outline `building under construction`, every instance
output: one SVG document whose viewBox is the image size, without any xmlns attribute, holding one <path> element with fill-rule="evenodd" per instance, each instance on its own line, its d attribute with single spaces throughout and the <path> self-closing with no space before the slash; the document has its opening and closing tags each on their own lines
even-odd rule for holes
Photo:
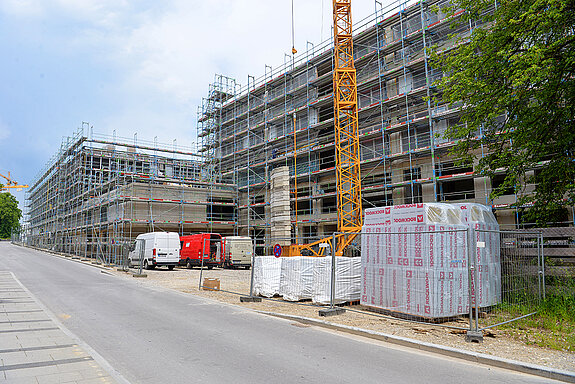
<svg viewBox="0 0 575 384">
<path fill-rule="evenodd" d="M 60 252 L 95 258 L 107 263 L 117 263 L 125 253 L 125 245 L 139 234 L 154 231 L 171 231 L 183 234 L 203 231 L 235 234 L 235 186 L 230 184 L 207 184 L 201 181 L 201 161 L 192 151 L 175 145 L 170 146 L 136 140 L 118 139 L 114 137 L 97 136 L 81 128 L 74 136 L 65 138 L 59 151 L 30 185 L 27 198 L 27 219 L 26 242 L 31 245 Z"/>
<path fill-rule="evenodd" d="M 321 238 L 337 231 L 333 81 L 333 39 L 316 46 L 310 43 L 298 56 L 285 55 L 284 64 L 276 69 L 266 65 L 264 75 L 259 78 L 248 76 L 247 85 L 241 86 L 232 78 L 217 74 L 198 112 L 198 136 L 206 159 L 205 172 L 214 183 L 230 183 L 237 185 L 238 225 L 241 234 L 250 235 L 268 243 L 278 233 L 307 238 Z M 449 16 L 440 10 L 449 5 L 448 0 L 428 0 L 409 5 L 395 3 L 387 9 L 380 9 L 369 18 L 354 25 L 354 55 L 357 74 L 362 196 L 363 208 L 421 202 L 475 202 L 494 206 L 500 224 L 514 227 L 521 219 L 517 210 L 509 208 L 519 198 L 513 190 L 492 201 L 489 196 L 491 189 L 503 183 L 504 173 L 492 178 L 474 175 L 473 164 L 461 167 L 447 153 L 454 144 L 442 136 L 446 129 L 459 123 L 459 108 L 441 103 L 433 83 L 443 75 L 430 64 L 429 51 L 431 47 L 447 52 L 473 31 L 481 22 L 462 22 L 454 29 L 451 24 L 462 15 L 463 10 Z M 289 167 L 290 193 L 279 197 L 272 185 L 274 172 Z M 280 221 L 273 212 L 288 199 L 291 215 Z M 278 227 L 291 228 L 291 232 L 277 231 Z M 527 193 L 533 190 L 527 185 Z"/>
<path fill-rule="evenodd" d="M 333 72 L 334 66 L 333 39 L 317 45 L 309 43 L 299 55 L 285 55 L 283 65 L 275 68 L 266 65 L 263 77 L 248 76 L 246 86 L 225 75 L 216 75 L 198 111 L 197 132 L 198 150 L 132 140 L 93 136 L 81 130 L 73 137 L 65 139 L 59 152 L 31 184 L 28 197 L 27 241 L 35 246 L 115 261 L 127 241 L 142 233 L 157 230 L 185 233 L 204 231 L 253 236 L 257 241 L 259 254 L 274 244 L 309 241 L 331 235 L 338 227 L 338 207 L 336 191 L 336 150 L 334 126 Z M 519 197 L 513 189 L 493 201 L 489 196 L 491 190 L 503 182 L 504 173 L 491 178 L 473 174 L 473 164 L 460 166 L 447 153 L 454 144 L 443 137 L 445 130 L 459 123 L 459 108 L 442 103 L 433 84 L 443 74 L 431 65 L 429 58 L 430 46 L 447 52 L 480 25 L 480 21 L 460 23 L 455 30 L 452 25 L 464 11 L 449 16 L 440 10 L 449 4 L 447 0 L 429 0 L 410 5 L 396 3 L 355 24 L 353 38 L 358 97 L 362 204 L 364 208 L 422 202 L 474 202 L 492 205 L 502 226 L 513 227 L 521 223 L 520 213 L 513 206 Z M 532 186 L 527 186 L 525 193 L 532 192 Z"/>
</svg>

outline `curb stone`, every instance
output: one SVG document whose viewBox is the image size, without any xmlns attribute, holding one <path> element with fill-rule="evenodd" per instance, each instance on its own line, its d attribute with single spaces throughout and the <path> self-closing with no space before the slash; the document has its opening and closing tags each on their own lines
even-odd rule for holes
<svg viewBox="0 0 575 384">
<path fill-rule="evenodd" d="M 533 364 L 489 355 L 482 353 L 467 351 L 459 349 L 430 343 L 407 338 L 340 324 L 338 324 L 306 317 L 255 310 L 259 313 L 318 326 L 374 339 L 394 344 L 439 354 L 460 359 L 515 371 L 570 383 L 575 383 L 575 372 L 555 369 Z"/>
</svg>

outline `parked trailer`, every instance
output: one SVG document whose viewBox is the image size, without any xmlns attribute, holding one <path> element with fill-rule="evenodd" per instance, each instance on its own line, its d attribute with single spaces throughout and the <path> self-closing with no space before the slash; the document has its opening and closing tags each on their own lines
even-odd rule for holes
<svg viewBox="0 0 575 384">
<path fill-rule="evenodd" d="M 184 235 L 180 237 L 180 243 L 181 247 L 179 264 L 188 268 L 202 265 L 202 258 L 203 260 L 203 265 L 210 269 L 221 264 L 221 235 L 214 233 L 200 233 L 198 234 Z"/>
<path fill-rule="evenodd" d="M 143 255 L 142 266 L 146 269 L 152 269 L 158 266 L 167 266 L 171 271 L 179 262 L 179 257 L 180 245 L 178 233 L 172 232 L 152 232 L 138 235 L 131 247 L 128 257 L 128 262 L 130 267 L 140 265 L 140 255 Z"/>
<path fill-rule="evenodd" d="M 231 268 L 242 267 L 249 269 L 251 265 L 253 249 L 253 242 L 251 237 L 245 236 L 228 236 L 222 238 L 223 250 L 222 264 L 226 268 Z"/>
</svg>

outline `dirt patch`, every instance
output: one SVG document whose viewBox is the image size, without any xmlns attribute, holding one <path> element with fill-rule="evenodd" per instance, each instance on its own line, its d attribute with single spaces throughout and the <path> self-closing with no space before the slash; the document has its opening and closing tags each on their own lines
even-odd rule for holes
<svg viewBox="0 0 575 384">
<path fill-rule="evenodd" d="M 460 349 L 543 366 L 575 372 L 575 353 L 563 352 L 530 345 L 515 339 L 507 331 L 494 329 L 485 332 L 483 343 L 470 343 L 465 341 L 465 331 L 425 324 L 407 322 L 390 317 L 385 317 L 363 310 L 362 305 L 347 306 L 344 314 L 327 318 L 328 322 L 350 326 Z M 216 269 L 202 271 L 202 278 L 219 278 L 221 291 L 207 291 L 199 289 L 200 269 L 177 268 L 172 271 L 161 269 L 146 271 L 148 277 L 137 281 L 142 283 L 176 290 L 256 310 L 306 317 L 326 321 L 326 317 L 320 317 L 318 311 L 323 307 L 314 305 L 310 302 L 296 303 L 285 302 L 281 298 L 268 300 L 263 300 L 259 303 L 241 303 L 238 296 L 249 294 L 251 270 L 238 270 Z M 463 328 L 468 325 L 468 320 L 459 319 L 449 324 Z M 113 271 L 112 273 L 123 278 L 132 279 L 131 273 Z"/>
</svg>

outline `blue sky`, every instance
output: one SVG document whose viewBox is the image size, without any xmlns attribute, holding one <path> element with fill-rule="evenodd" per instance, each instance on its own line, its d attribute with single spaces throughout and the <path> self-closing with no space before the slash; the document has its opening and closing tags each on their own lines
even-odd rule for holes
<svg viewBox="0 0 575 384">
<path fill-rule="evenodd" d="M 0 173 L 11 172 L 13 178 L 21 183 L 29 183 L 57 151 L 64 136 L 70 135 L 85 122 L 90 122 L 95 132 L 130 137 L 137 131 L 139 139 L 152 140 L 157 136 L 159 142 L 191 145 L 195 140 L 196 111 L 216 72 L 232 77 L 244 86 L 248 75 L 262 76 L 265 65 L 280 66 L 291 49 L 291 0 L 285 0 L 37 0 L 0 0 L 0 140 Z M 332 19 L 330 0 L 294 0 L 296 48 L 304 52 L 307 41 L 318 44 L 330 36 Z M 354 0 L 352 7 L 354 20 L 361 20 L 374 12 L 374 0 Z M 14 193 L 22 205 L 24 193 Z"/>
</svg>

